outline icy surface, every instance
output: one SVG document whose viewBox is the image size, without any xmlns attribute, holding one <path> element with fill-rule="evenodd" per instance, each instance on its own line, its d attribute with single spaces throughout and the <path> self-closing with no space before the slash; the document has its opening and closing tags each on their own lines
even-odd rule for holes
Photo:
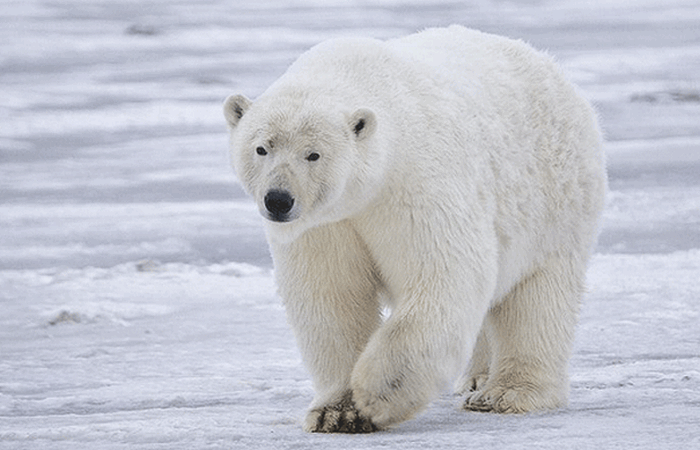
<svg viewBox="0 0 700 450">
<path fill-rule="evenodd" d="M 0 449 L 461 448 L 700 448 L 700 21 L 700 4 L 695 0 L 434 1 L 204 1 L 0 1 L 0 417 Z M 509 416 L 461 412 L 458 398 L 446 393 L 418 418 L 388 431 L 368 436 L 304 435 L 298 423 L 314 393 L 276 295 L 260 218 L 229 169 L 221 104 L 226 95 L 237 91 L 255 98 L 305 49 L 326 38 L 347 34 L 388 38 L 452 22 L 523 39 L 553 54 L 599 111 L 606 134 L 611 189 L 600 244 L 592 262 L 571 371 L 570 407 L 552 413 Z"/>
</svg>

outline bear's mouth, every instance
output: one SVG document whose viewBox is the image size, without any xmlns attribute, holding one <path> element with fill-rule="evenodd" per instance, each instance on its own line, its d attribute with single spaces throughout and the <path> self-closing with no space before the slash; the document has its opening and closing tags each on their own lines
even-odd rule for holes
<svg viewBox="0 0 700 450">
<path fill-rule="evenodd" d="M 287 215 L 275 215 L 268 213 L 266 219 L 272 221 L 272 222 L 281 223 L 289 222 L 293 219 Z"/>
</svg>

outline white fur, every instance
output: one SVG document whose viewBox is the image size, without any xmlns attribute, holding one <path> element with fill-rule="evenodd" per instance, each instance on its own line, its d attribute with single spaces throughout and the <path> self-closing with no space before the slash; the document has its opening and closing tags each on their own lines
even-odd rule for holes
<svg viewBox="0 0 700 450">
<path fill-rule="evenodd" d="M 272 190 L 286 191 L 295 199 L 286 222 L 265 221 L 277 280 L 306 365 L 314 378 L 316 395 L 303 426 L 309 431 L 373 431 L 412 417 L 462 373 L 459 389 L 466 394 L 465 409 L 520 412 L 563 406 L 567 399 L 567 369 L 589 253 L 595 241 L 607 181 L 595 114 L 549 58 L 522 43 L 452 25 L 385 42 L 369 39 L 341 39 L 325 42 L 308 51 L 254 103 L 238 95 L 226 100 L 225 111 L 231 133 L 232 161 L 240 179 L 267 219 L 272 217 L 265 204 L 265 195 Z M 393 313 L 385 320 L 381 319 L 382 304 L 389 304 Z M 317 161 L 306 160 L 311 153 L 320 155 Z M 268 154 L 255 153 L 261 145 Z"/>
</svg>

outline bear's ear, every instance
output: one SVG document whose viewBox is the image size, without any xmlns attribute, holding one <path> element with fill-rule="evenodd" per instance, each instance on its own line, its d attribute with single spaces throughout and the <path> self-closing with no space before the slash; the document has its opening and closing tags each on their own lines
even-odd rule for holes
<svg viewBox="0 0 700 450">
<path fill-rule="evenodd" d="M 224 115 L 231 128 L 235 128 L 252 103 L 248 98 L 242 95 L 231 95 L 224 101 Z"/>
<path fill-rule="evenodd" d="M 358 141 L 363 140 L 373 135 L 376 129 L 377 121 L 374 112 L 366 108 L 360 108 L 351 115 L 349 121 L 349 125 L 351 130 Z"/>
</svg>

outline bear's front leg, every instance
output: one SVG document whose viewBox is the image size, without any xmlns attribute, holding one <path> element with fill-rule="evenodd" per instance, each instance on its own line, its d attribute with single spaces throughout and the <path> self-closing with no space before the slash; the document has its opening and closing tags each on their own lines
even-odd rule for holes
<svg viewBox="0 0 700 450">
<path fill-rule="evenodd" d="M 363 243 L 352 228 L 345 221 L 311 229 L 291 243 L 282 244 L 271 241 L 276 276 L 289 321 L 292 326 L 305 364 L 312 375 L 316 394 L 302 426 L 309 432 L 344 432 L 349 433 L 370 432 L 376 429 L 369 419 L 358 412 L 351 393 L 350 378 L 354 365 L 374 331 L 379 327 L 381 320 L 378 298 L 379 278 L 371 259 Z"/>
<path fill-rule="evenodd" d="M 361 415 L 369 417 L 373 424 L 381 428 L 409 419 L 418 413 L 446 387 L 466 365 L 467 356 L 473 345 L 486 307 L 481 305 L 470 308 L 471 314 L 467 314 L 466 300 L 453 298 L 454 302 L 442 303 L 430 295 L 427 299 L 435 301 L 432 305 L 424 299 L 400 306 L 390 318 L 373 336 L 354 368 L 351 381 L 354 402 Z"/>
</svg>

